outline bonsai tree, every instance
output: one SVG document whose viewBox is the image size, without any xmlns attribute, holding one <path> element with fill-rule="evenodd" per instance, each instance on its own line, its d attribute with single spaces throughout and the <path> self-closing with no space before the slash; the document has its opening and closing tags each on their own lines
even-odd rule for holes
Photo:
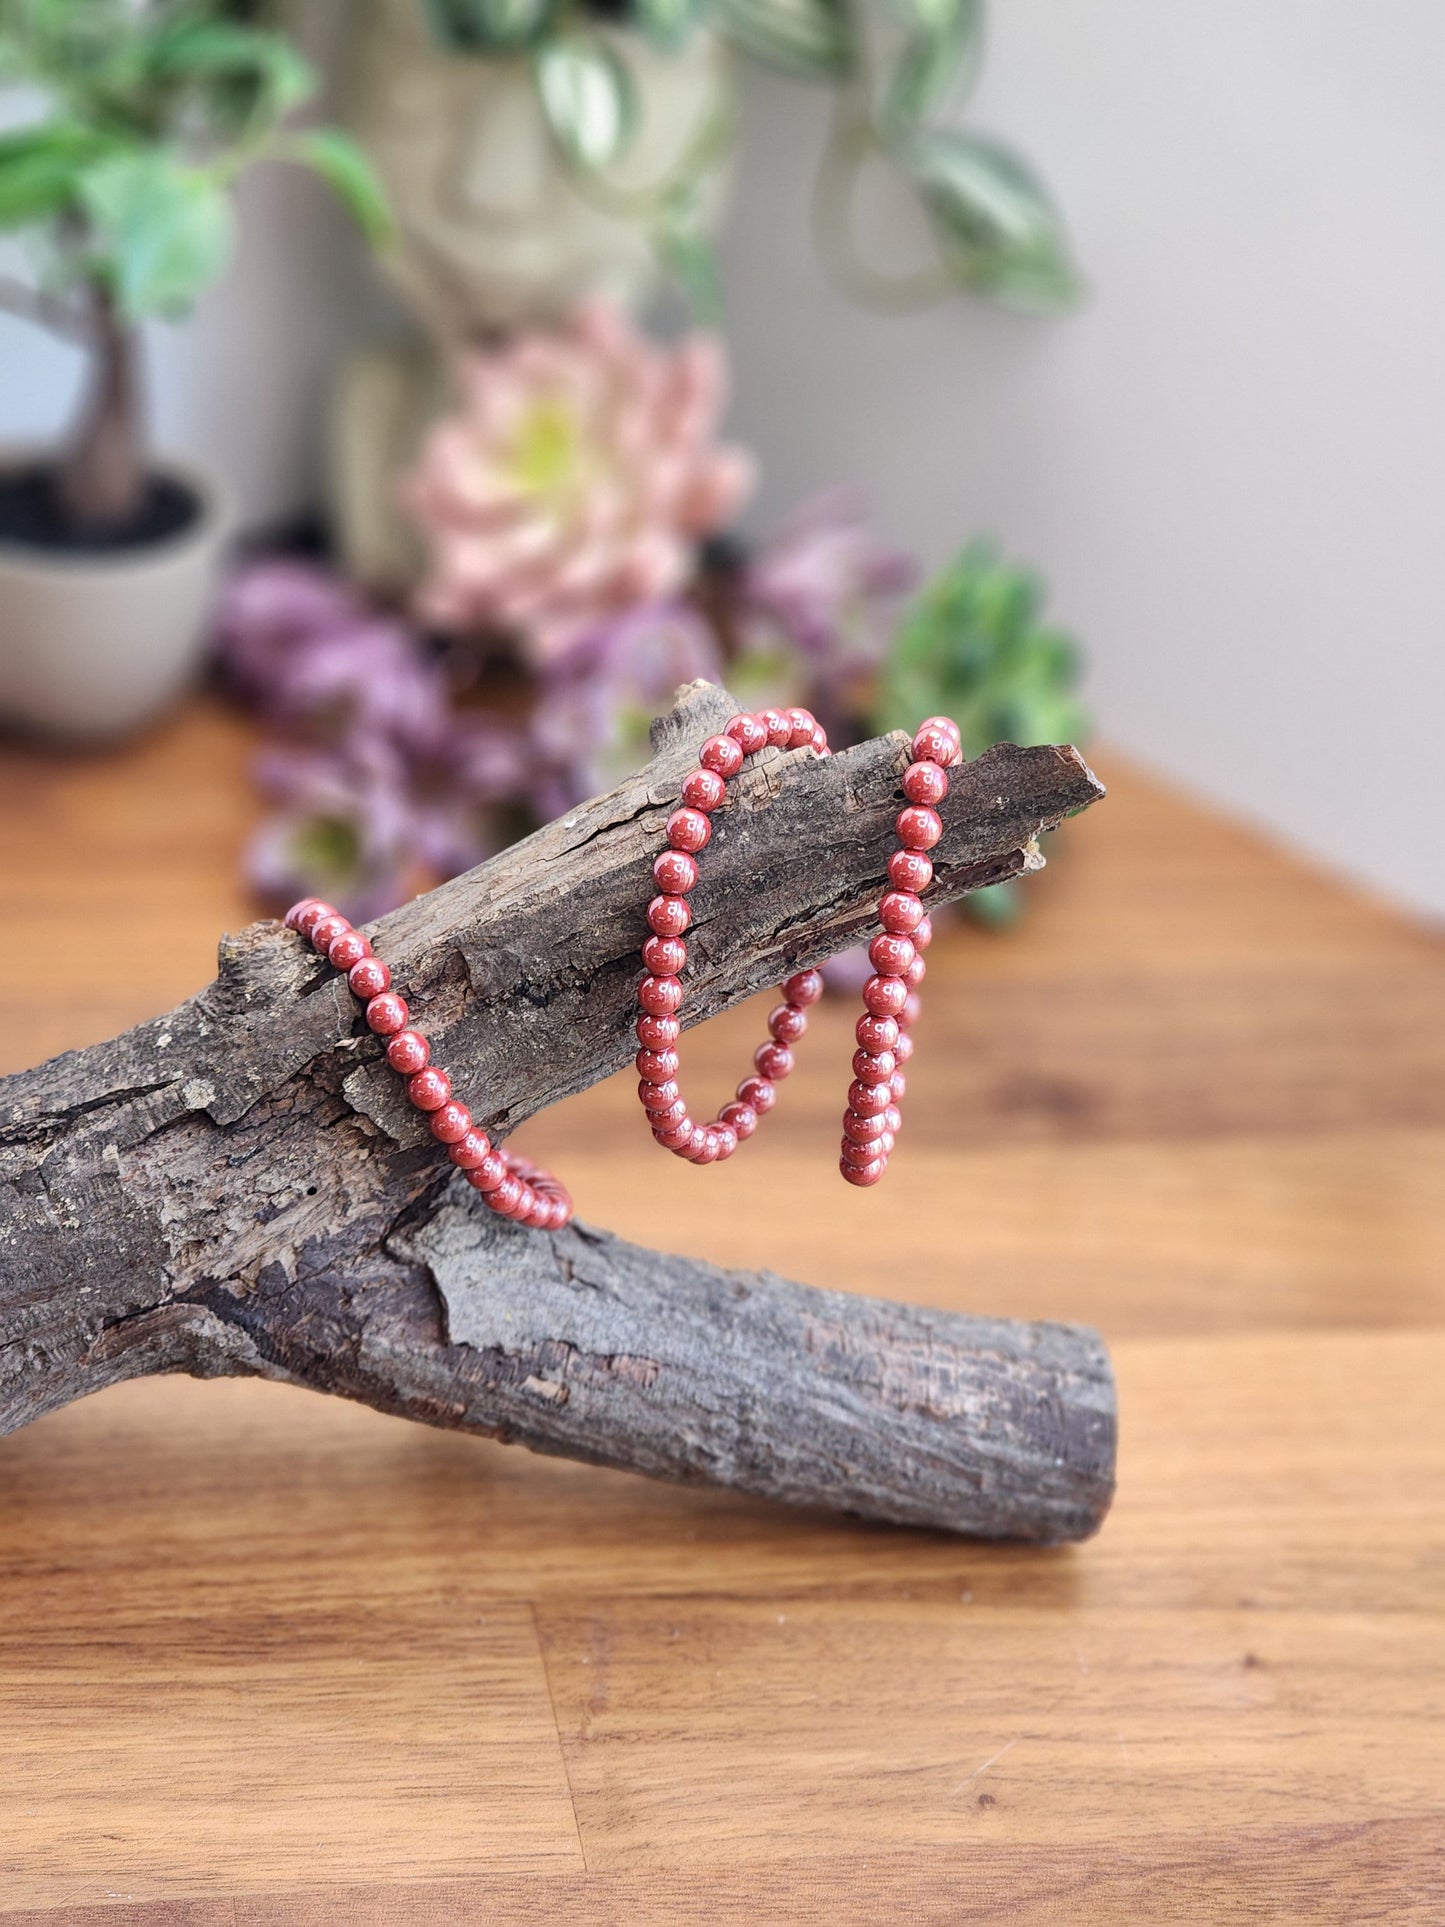
<svg viewBox="0 0 1445 1927">
<path fill-rule="evenodd" d="M 149 494 L 137 350 L 139 324 L 149 316 L 182 317 L 224 267 L 232 246 L 231 191 L 246 168 L 263 159 L 293 160 L 324 177 L 373 239 L 384 233 L 387 216 L 380 191 L 359 151 L 334 129 L 287 130 L 282 123 L 315 89 L 312 71 L 285 39 L 233 18 L 208 0 L 0 0 L 0 82 L 15 97 L 22 118 L 0 138 L 0 231 L 21 237 L 31 271 L 26 278 L 0 280 L 0 303 L 85 344 L 93 362 L 80 413 L 49 487 L 63 533 L 114 538 L 143 521 Z"/>
</svg>

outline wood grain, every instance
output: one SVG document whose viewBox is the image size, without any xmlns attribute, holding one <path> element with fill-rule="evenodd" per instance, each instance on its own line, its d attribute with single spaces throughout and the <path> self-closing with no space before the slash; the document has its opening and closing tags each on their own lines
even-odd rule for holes
<svg viewBox="0 0 1445 1927">
<path fill-rule="evenodd" d="M 1445 947 L 1104 757 L 1110 804 L 1070 837 L 1017 933 L 942 941 L 909 1094 L 910 1131 L 881 1198 L 845 1195 L 828 1163 L 845 1017 L 826 1012 L 764 1156 L 702 1177 L 630 1141 L 630 1088 L 614 1079 L 527 1126 L 521 1141 L 562 1165 L 586 1213 L 629 1236 L 861 1289 L 896 1255 L 902 1294 L 942 1308 L 1092 1322 L 1110 1337 L 1121 1387 L 1121 1490 L 1105 1532 L 1077 1551 L 984 1547 L 537 1459 L 262 1383 L 123 1385 L 0 1441 L 0 1917 L 112 1927 L 319 1927 L 323 1923 L 740 1922 L 1425 1921 L 1445 1916 L 1445 1142 Z M 13 1063 L 106 1035 L 193 990 L 210 972 L 215 928 L 245 920 L 231 865 L 246 819 L 243 732 L 202 708 L 109 763 L 0 763 L 1 991 L 28 1015 L 2 1042 Z M 745 1006 L 694 1038 L 698 1093 L 726 1079 L 757 1017 Z"/>
</svg>

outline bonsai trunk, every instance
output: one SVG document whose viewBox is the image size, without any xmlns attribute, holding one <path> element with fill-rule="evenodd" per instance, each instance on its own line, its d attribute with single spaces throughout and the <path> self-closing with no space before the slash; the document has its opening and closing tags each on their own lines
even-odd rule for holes
<svg viewBox="0 0 1445 1927">
<path fill-rule="evenodd" d="M 60 501 L 68 519 L 77 529 L 111 531 L 138 520 L 145 498 L 138 336 L 120 317 L 108 292 L 96 286 L 92 294 L 91 330 L 92 372 L 68 453 L 63 460 L 60 476 Z"/>
</svg>

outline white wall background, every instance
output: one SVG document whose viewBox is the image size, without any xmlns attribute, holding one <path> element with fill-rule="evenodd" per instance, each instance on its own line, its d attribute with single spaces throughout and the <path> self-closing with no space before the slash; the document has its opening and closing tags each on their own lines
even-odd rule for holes
<svg viewBox="0 0 1445 1927">
<path fill-rule="evenodd" d="M 1445 763 L 1445 239 L 1445 7 L 1431 0 L 995 0 L 989 59 L 969 120 L 1017 142 L 1058 190 L 1094 292 L 1086 310 L 1067 321 L 1024 320 L 958 304 L 906 321 L 856 313 L 827 286 L 807 240 L 807 190 L 823 127 L 822 99 L 768 80 L 751 88 L 747 143 L 727 250 L 739 428 L 764 458 L 762 517 L 843 476 L 867 482 L 883 526 L 937 562 L 966 534 L 985 529 L 1052 579 L 1054 609 L 1091 649 L 1093 706 L 1106 738 L 1402 902 L 1445 915 Z M 324 374 L 357 309 L 358 263 L 318 193 L 278 174 L 252 193 L 240 274 L 195 330 L 157 343 L 156 384 L 163 435 L 221 461 L 252 520 L 295 509 L 313 492 Z M 0 435 L 49 429 L 68 395 L 70 357 L 0 323 Z"/>
</svg>

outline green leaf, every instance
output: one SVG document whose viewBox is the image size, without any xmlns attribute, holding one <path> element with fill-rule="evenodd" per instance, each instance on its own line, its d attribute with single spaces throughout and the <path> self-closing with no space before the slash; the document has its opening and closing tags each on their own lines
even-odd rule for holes
<svg viewBox="0 0 1445 1927">
<path fill-rule="evenodd" d="M 921 129 L 895 145 L 893 152 L 917 188 L 946 258 L 963 286 L 1021 306 L 1049 309 L 1067 305 L 1078 297 L 1079 288 L 1061 219 L 1037 176 L 1016 154 L 991 140 L 950 129 Z"/>
<path fill-rule="evenodd" d="M 554 11 L 554 0 L 426 0 L 426 11 L 434 34 L 443 44 L 455 50 L 487 53 L 527 46 L 537 42 Z"/>
<path fill-rule="evenodd" d="M 942 106 L 976 72 L 982 52 L 982 0 L 903 0 L 901 7 L 907 37 L 884 86 L 880 115 L 883 126 L 894 133 L 906 132 Z"/>
<path fill-rule="evenodd" d="M 386 247 L 394 235 L 393 218 L 383 190 L 369 160 L 355 142 L 338 130 L 321 128 L 306 131 L 289 140 L 282 152 L 315 171 L 340 199 L 372 247 Z"/>
<path fill-rule="evenodd" d="M 107 280 L 122 315 L 133 321 L 148 315 L 179 317 L 188 312 L 203 289 L 220 274 L 229 257 L 232 240 L 231 210 L 225 192 L 207 172 L 182 165 L 163 152 L 152 151 L 108 158 L 84 173 L 79 196 L 91 227 L 91 253 L 94 270 Z"/>
<path fill-rule="evenodd" d="M 635 103 L 630 75 L 609 45 L 591 35 L 571 34 L 546 41 L 535 55 L 534 65 L 539 96 L 551 132 L 566 156 L 578 167 L 596 171 L 615 159 L 625 147 L 635 124 Z"/>
<path fill-rule="evenodd" d="M 853 72 L 856 55 L 849 17 L 843 0 L 714 0 L 710 23 L 744 54 L 794 76 L 834 80 Z"/>
<path fill-rule="evenodd" d="M 74 124 L 53 122 L 0 135 L 0 230 L 14 230 L 47 220 L 76 204 L 84 170 L 111 148 L 104 136 Z"/>
<path fill-rule="evenodd" d="M 157 36 L 150 53 L 151 74 L 163 84 L 205 91 L 212 109 L 229 124 L 237 126 L 275 122 L 313 95 L 317 80 L 309 63 L 282 36 L 227 23 L 192 19 L 176 23 Z"/>
</svg>

